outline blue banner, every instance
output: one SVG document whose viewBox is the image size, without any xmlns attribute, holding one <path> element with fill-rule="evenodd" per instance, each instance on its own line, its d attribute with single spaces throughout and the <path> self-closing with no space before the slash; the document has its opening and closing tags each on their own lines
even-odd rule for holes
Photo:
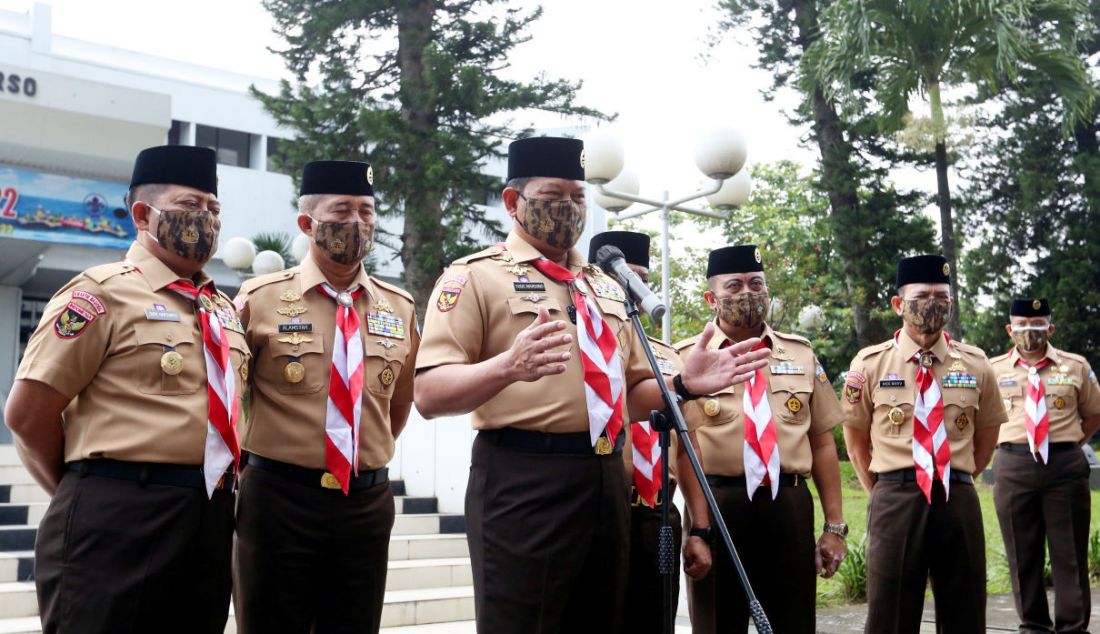
<svg viewBox="0 0 1100 634">
<path fill-rule="evenodd" d="M 12 168 L 0 165 L 0 237 L 122 249 L 127 248 L 136 234 L 129 212 L 123 200 L 128 187 L 123 184 L 50 174 Z"/>
</svg>

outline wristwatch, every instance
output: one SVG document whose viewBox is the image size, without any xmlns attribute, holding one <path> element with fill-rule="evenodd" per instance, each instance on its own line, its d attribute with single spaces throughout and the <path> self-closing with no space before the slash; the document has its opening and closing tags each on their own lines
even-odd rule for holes
<svg viewBox="0 0 1100 634">
<path fill-rule="evenodd" d="M 682 374 L 676 374 L 673 378 L 673 384 L 675 392 L 682 400 L 687 401 L 696 400 L 702 396 L 694 394 L 688 391 L 684 385 L 682 379 Z"/>
<path fill-rule="evenodd" d="M 714 531 L 712 527 L 700 528 L 692 527 L 689 531 L 689 537 L 699 537 L 709 544 L 713 542 Z"/>
<path fill-rule="evenodd" d="M 836 535 L 845 540 L 849 532 L 849 528 L 847 524 L 842 523 L 834 524 L 827 522 L 825 522 L 823 531 L 827 533 L 831 533 Z"/>
</svg>

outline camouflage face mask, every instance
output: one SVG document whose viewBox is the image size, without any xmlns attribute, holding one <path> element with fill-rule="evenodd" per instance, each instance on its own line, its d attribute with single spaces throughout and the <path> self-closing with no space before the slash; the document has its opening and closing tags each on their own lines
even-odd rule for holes
<svg viewBox="0 0 1100 634">
<path fill-rule="evenodd" d="M 352 222 L 336 223 L 324 222 L 314 219 L 313 238 L 315 244 L 333 261 L 340 264 L 351 264 L 362 261 L 373 246 L 373 227 L 363 222 Z"/>
<path fill-rule="evenodd" d="M 526 203 L 524 212 L 517 216 L 520 225 L 526 233 L 558 249 L 569 249 L 577 243 L 585 227 L 586 221 L 586 206 L 568 199 L 551 201 L 538 199 L 529 199 L 520 195 Z"/>
<path fill-rule="evenodd" d="M 951 312 L 951 304 L 949 300 L 932 297 L 912 300 L 903 300 L 902 315 L 903 320 L 919 332 L 923 334 L 929 334 L 937 332 L 943 329 L 947 322 Z"/>
<path fill-rule="evenodd" d="M 216 250 L 221 221 L 210 211 L 161 210 L 149 205 L 159 216 L 155 236 L 147 231 L 162 248 L 185 259 L 203 264 L 209 261 Z"/>
<path fill-rule="evenodd" d="M 754 328 L 764 323 L 766 317 L 770 299 L 768 293 L 758 293 L 747 292 L 727 297 L 718 298 L 718 304 L 716 309 L 719 319 L 730 326 L 741 328 Z"/>
<path fill-rule="evenodd" d="M 1049 326 L 1011 326 L 1011 337 L 1016 346 L 1021 350 L 1027 352 L 1035 352 L 1041 350 L 1046 345 L 1048 340 Z"/>
</svg>

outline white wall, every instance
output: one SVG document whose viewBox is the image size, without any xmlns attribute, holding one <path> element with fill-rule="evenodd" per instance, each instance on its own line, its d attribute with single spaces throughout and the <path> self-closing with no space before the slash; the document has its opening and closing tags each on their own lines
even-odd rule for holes
<svg viewBox="0 0 1100 634">
<path fill-rule="evenodd" d="M 391 479 L 404 479 L 409 496 L 434 496 L 438 497 L 439 511 L 445 513 L 463 513 L 465 492 L 468 477 L 473 439 L 476 433 L 472 428 L 471 415 L 424 420 L 414 408 L 410 415 L 408 424 L 397 442 L 397 449 L 390 466 Z"/>
</svg>

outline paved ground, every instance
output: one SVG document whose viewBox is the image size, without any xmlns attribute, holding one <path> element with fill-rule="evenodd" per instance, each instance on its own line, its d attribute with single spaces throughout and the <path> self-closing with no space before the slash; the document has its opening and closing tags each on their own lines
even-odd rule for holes
<svg viewBox="0 0 1100 634">
<path fill-rule="evenodd" d="M 856 605 L 834 608 L 822 609 L 818 611 L 818 634 L 863 634 L 863 625 L 866 613 L 866 605 Z M 987 604 L 987 634 L 1002 634 L 1016 631 L 1017 624 L 1011 595 L 997 595 L 989 597 Z M 473 622 L 463 622 L 435 625 L 382 629 L 383 634 L 474 634 L 475 628 Z M 926 602 L 924 623 L 920 632 L 935 633 L 935 617 L 931 599 Z M 1092 617 L 1093 631 L 1097 631 L 1100 621 L 1100 588 L 1093 588 L 1092 593 L 1093 612 Z M 680 616 L 677 621 L 676 634 L 690 634 L 690 626 L 686 617 Z M 1053 597 L 1049 600 L 1053 606 Z M 756 631 L 750 627 L 750 632 Z"/>
</svg>

